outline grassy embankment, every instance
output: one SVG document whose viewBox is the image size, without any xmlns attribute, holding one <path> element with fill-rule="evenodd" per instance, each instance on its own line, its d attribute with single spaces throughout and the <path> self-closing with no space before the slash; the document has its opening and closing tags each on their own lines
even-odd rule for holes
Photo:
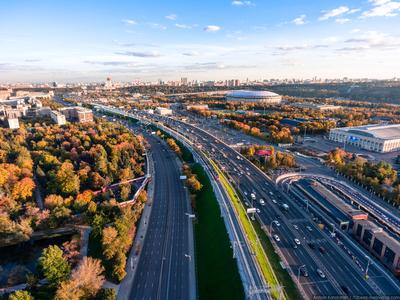
<svg viewBox="0 0 400 300">
<path fill-rule="evenodd" d="M 279 299 L 279 293 L 278 289 L 281 285 L 267 256 L 261 243 L 257 233 L 252 223 L 248 217 L 246 211 L 234 189 L 227 179 L 223 173 L 216 164 L 216 163 L 210 160 L 213 167 L 215 169 L 219 176 L 220 181 L 224 187 L 228 194 L 234 206 L 236 212 L 244 229 L 248 239 L 250 243 L 251 248 L 255 256 L 260 268 L 263 275 L 266 281 L 271 288 L 271 294 L 275 299 Z M 288 298 L 286 291 L 283 297 Z"/>
</svg>

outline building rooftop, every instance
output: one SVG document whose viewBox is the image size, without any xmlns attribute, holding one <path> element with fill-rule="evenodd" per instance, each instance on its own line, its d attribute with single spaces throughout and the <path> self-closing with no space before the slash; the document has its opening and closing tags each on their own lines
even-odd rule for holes
<svg viewBox="0 0 400 300">
<path fill-rule="evenodd" d="M 272 97 L 279 96 L 278 94 L 268 91 L 263 91 L 245 90 L 236 90 L 232 91 L 229 91 L 226 95 L 227 97 L 244 98 L 255 98 Z"/>
<path fill-rule="evenodd" d="M 386 140 L 395 139 L 400 139 L 400 124 L 383 125 L 379 124 L 372 124 L 374 125 L 369 125 L 352 127 L 338 128 L 340 130 L 359 135 L 380 139 Z"/>
</svg>

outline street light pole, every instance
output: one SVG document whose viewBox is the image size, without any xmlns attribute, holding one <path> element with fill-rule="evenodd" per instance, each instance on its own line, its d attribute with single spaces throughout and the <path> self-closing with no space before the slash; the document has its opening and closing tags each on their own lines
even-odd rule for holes
<svg viewBox="0 0 400 300">
<path fill-rule="evenodd" d="M 298 268 L 297 277 L 297 281 L 299 282 L 300 273 L 301 269 L 305 267 L 307 265 L 302 265 Z"/>
<path fill-rule="evenodd" d="M 269 228 L 270 228 L 269 232 L 271 237 L 272 235 L 272 226 L 274 222 L 273 220 L 270 224 Z"/>
<path fill-rule="evenodd" d="M 371 258 L 370 257 L 366 255 L 365 257 L 367 258 L 367 265 L 365 273 L 365 278 L 367 279 L 369 278 L 368 273 L 369 267 L 371 262 Z"/>
</svg>

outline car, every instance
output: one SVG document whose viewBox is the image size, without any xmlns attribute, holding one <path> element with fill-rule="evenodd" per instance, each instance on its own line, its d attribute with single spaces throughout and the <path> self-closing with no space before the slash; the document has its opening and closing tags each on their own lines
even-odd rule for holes
<svg viewBox="0 0 400 300">
<path fill-rule="evenodd" d="M 318 249 L 320 252 L 321 253 L 323 254 L 326 253 L 326 249 L 322 246 L 319 246 Z"/>
<path fill-rule="evenodd" d="M 270 190 L 269 194 L 272 196 L 273 196 L 273 194 Z"/>
<path fill-rule="evenodd" d="M 279 221 L 276 220 L 272 222 L 278 227 L 280 226 L 280 225 Z"/>
<path fill-rule="evenodd" d="M 272 199 L 272 202 L 275 204 L 277 204 L 277 201 L 274 199 Z"/>
<path fill-rule="evenodd" d="M 245 204 L 248 208 L 250 205 L 246 200 Z"/>
<path fill-rule="evenodd" d="M 318 274 L 321 278 L 325 278 L 326 277 L 322 270 L 320 269 L 318 269 L 316 270 Z"/>
<path fill-rule="evenodd" d="M 260 205 L 265 205 L 265 201 L 262 199 L 259 200 Z"/>
<path fill-rule="evenodd" d="M 256 212 L 259 213 L 261 212 L 259 208 L 256 208 Z"/>
<path fill-rule="evenodd" d="M 309 276 L 308 272 L 306 268 L 300 268 L 300 274 L 305 277 L 308 277 Z"/>
<path fill-rule="evenodd" d="M 247 196 L 248 195 L 246 191 L 244 191 L 244 195 Z"/>
<path fill-rule="evenodd" d="M 297 225 L 295 223 L 293 226 L 297 231 L 299 229 Z"/>
<path fill-rule="evenodd" d="M 301 243 L 299 239 L 295 238 L 294 240 L 297 245 L 301 245 Z"/>
<path fill-rule="evenodd" d="M 251 217 L 252 222 L 253 221 L 255 221 L 255 218 L 253 214 Z"/>
<path fill-rule="evenodd" d="M 315 249 L 315 245 L 311 242 L 309 242 L 308 245 L 311 249 Z"/>
<path fill-rule="evenodd" d="M 311 232 L 312 231 L 314 230 L 310 227 L 312 226 L 306 226 L 307 230 Z"/>
<path fill-rule="evenodd" d="M 274 238 L 278 243 L 280 240 L 279 236 L 275 234 L 274 237 Z"/>
<path fill-rule="evenodd" d="M 344 293 L 348 295 L 349 295 L 350 291 L 349 290 L 346 286 L 342 285 L 340 286 Z"/>
</svg>

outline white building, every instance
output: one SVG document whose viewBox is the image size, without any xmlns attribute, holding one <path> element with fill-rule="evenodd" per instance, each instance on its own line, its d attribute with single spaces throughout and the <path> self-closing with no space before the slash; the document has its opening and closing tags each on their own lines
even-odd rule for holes
<svg viewBox="0 0 400 300">
<path fill-rule="evenodd" d="M 65 125 L 66 123 L 66 116 L 61 113 L 62 112 L 52 110 L 50 113 L 50 116 L 51 118 L 56 124 L 61 125 Z"/>
<path fill-rule="evenodd" d="M 161 115 L 172 115 L 172 110 L 168 108 L 158 107 L 155 109 L 155 113 Z"/>
<path fill-rule="evenodd" d="M 12 129 L 18 129 L 19 127 L 19 120 L 17 118 L 13 118 L 11 119 L 7 119 L 8 125 L 9 128 Z"/>
<path fill-rule="evenodd" d="M 340 106 L 326 104 L 322 104 L 312 103 L 307 102 L 305 103 L 294 103 L 291 105 L 295 107 L 304 108 L 313 109 L 321 111 L 332 111 L 342 109 L 342 107 Z"/>
<path fill-rule="evenodd" d="M 269 104 L 276 103 L 280 103 L 283 97 L 275 93 L 268 91 L 264 91 L 242 90 L 233 90 L 235 91 L 231 91 L 226 94 L 226 101 L 231 102 L 248 102 L 259 103 L 257 102 Z"/>
<path fill-rule="evenodd" d="M 336 128 L 330 130 L 329 139 L 333 141 L 353 145 L 362 149 L 382 153 L 400 150 L 400 124 L 384 125 L 377 125 L 358 126 L 354 127 Z"/>
</svg>

